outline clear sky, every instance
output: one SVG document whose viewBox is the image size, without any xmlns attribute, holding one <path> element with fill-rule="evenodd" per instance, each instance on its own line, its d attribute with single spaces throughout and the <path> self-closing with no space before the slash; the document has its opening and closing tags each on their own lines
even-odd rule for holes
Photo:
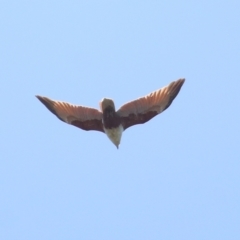
<svg viewBox="0 0 240 240">
<path fill-rule="evenodd" d="M 103 240 L 184 240 L 188 239 L 233 240 L 240 239 L 240 93 L 240 1 L 100 1 L 2 1 L 0 3 L 0 93 L 1 103 L 0 150 L 0 240 L 59 240 L 64 239 Z M 76 104 L 98 108 L 99 101 L 104 97 L 114 98 L 117 108 L 129 101 L 145 95 L 183 77 L 187 80 L 170 108 L 146 124 L 133 127 L 124 132 L 119 151 L 102 132 L 84 131 L 60 121 L 35 98 L 36 94 Z"/>
</svg>

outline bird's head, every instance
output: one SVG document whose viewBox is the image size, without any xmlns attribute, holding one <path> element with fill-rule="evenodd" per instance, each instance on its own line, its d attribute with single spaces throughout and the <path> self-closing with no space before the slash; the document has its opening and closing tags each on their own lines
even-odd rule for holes
<svg viewBox="0 0 240 240">
<path fill-rule="evenodd" d="M 104 98 L 103 98 L 99 104 L 100 106 L 101 111 L 102 109 L 102 113 L 108 106 L 109 108 L 109 106 L 113 108 L 115 112 L 115 107 L 114 103 L 112 99 Z"/>
</svg>

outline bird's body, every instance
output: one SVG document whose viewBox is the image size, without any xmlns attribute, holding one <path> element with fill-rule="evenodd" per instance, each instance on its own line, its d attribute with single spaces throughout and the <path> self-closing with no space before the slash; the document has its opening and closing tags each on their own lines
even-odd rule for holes
<svg viewBox="0 0 240 240">
<path fill-rule="evenodd" d="M 114 143 L 118 149 L 123 131 L 132 126 L 138 124 L 142 124 L 148 121 L 168 108 L 180 90 L 185 80 L 186 79 L 179 79 L 165 87 L 136 100 L 126 103 L 116 112 L 114 103 L 112 99 L 104 98 L 100 103 L 101 111 L 93 108 L 73 105 L 65 102 L 55 101 L 45 97 L 40 96 L 36 96 L 47 108 L 61 120 L 84 130 L 93 130 L 100 131 L 106 134 L 113 143 Z"/>
</svg>

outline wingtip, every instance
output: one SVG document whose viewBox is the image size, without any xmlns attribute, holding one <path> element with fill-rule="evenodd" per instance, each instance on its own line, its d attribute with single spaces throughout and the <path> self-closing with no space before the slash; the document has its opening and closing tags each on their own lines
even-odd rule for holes
<svg viewBox="0 0 240 240">
<path fill-rule="evenodd" d="M 170 89 L 171 87 L 174 93 L 175 90 L 177 95 L 183 85 L 185 81 L 185 78 L 181 78 L 177 80 L 169 84 L 171 85 L 168 86 L 171 86 Z"/>
<path fill-rule="evenodd" d="M 44 99 L 46 98 L 39 95 L 35 95 L 35 97 L 47 107 L 46 103 L 47 105 L 47 103 L 46 99 Z"/>
<path fill-rule="evenodd" d="M 179 82 L 183 84 L 185 82 L 185 78 L 181 78 L 179 79 L 175 82 Z"/>
<path fill-rule="evenodd" d="M 37 97 L 39 101 L 43 104 L 44 104 L 47 109 L 55 115 L 62 121 L 64 121 L 64 120 L 60 118 L 55 109 L 53 106 L 53 101 L 45 97 L 39 96 L 40 95 L 35 95 L 36 99 Z"/>
<path fill-rule="evenodd" d="M 185 81 L 185 78 L 181 78 L 179 79 L 174 81 L 170 83 L 167 87 L 170 89 L 172 90 L 170 91 L 176 92 L 174 91 L 178 92 L 175 94 L 177 94 L 183 85 Z"/>
<path fill-rule="evenodd" d="M 39 95 L 35 95 L 36 98 L 40 100 L 44 98 L 43 97 Z"/>
</svg>

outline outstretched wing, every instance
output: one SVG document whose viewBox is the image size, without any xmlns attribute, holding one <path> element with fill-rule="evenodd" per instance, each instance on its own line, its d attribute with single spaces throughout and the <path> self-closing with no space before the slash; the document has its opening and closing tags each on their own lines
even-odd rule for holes
<svg viewBox="0 0 240 240">
<path fill-rule="evenodd" d="M 38 96 L 36 96 L 48 109 L 62 121 L 80 128 L 84 130 L 94 130 L 104 132 L 102 124 L 102 113 L 96 109 L 87 107 L 73 105 L 65 102 L 57 101 L 52 100 L 46 97 Z"/>
<path fill-rule="evenodd" d="M 126 129 L 134 125 L 144 123 L 148 121 L 155 116 L 159 114 L 165 110 L 170 106 L 172 102 L 179 92 L 185 80 L 186 79 L 180 79 L 173 82 L 169 84 L 169 85 L 149 94 L 144 97 L 138 99 L 127 103 L 122 106 L 117 112 L 121 118 L 124 129 Z"/>
</svg>

